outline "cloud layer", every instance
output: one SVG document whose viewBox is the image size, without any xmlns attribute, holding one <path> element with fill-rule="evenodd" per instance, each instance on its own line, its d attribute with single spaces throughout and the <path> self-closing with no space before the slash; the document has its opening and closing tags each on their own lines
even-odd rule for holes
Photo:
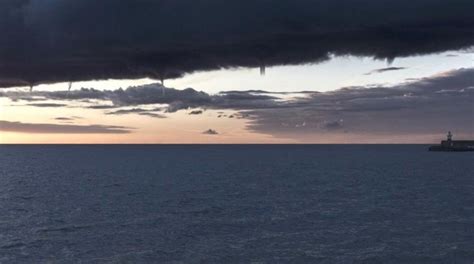
<svg viewBox="0 0 474 264">
<path fill-rule="evenodd" d="M 159 79 L 174 78 L 190 72 L 236 66 L 257 67 L 265 65 L 296 64 L 326 60 L 330 54 L 350 54 L 368 56 L 391 60 L 396 57 L 435 52 L 468 47 L 474 44 L 474 2 L 470 0 L 437 1 L 429 0 L 343 0 L 339 1 L 319 0 L 237 0 L 233 1 L 209 0 L 205 1 L 185 0 L 172 1 L 164 0 L 69 0 L 12 0 L 0 2 L 0 86 L 33 85 L 47 82 L 74 81 L 90 79 L 151 77 Z"/>
<path fill-rule="evenodd" d="M 43 99 L 49 103 L 26 103 L 30 106 L 55 105 L 55 99 L 63 104 L 68 103 L 72 106 L 78 102 L 89 100 L 95 103 L 87 106 L 73 106 L 100 109 L 107 114 L 131 114 L 148 115 L 154 117 L 164 117 L 161 112 L 173 112 L 183 109 L 193 109 L 188 114 L 198 114 L 207 109 L 236 111 L 235 114 L 224 115 L 219 113 L 217 117 L 244 118 L 248 120 L 248 130 L 277 136 L 298 138 L 317 133 L 322 134 L 340 134 L 367 135 L 372 134 L 397 135 L 435 133 L 442 133 L 450 129 L 474 136 L 474 68 L 456 70 L 391 86 L 348 87 L 329 92 L 304 92 L 288 94 L 274 92 L 253 90 L 247 91 L 228 91 L 212 95 L 189 88 L 184 90 L 166 88 L 159 84 L 153 84 L 122 89 L 101 91 L 93 89 L 83 89 L 66 92 L 58 91 L 17 92 L 13 91 L 0 92 L 0 97 L 6 97 L 15 100 L 27 100 L 29 95 L 36 101 Z"/>
<path fill-rule="evenodd" d="M 388 87 L 350 87 L 326 93 L 312 93 L 307 97 L 296 100 L 283 107 L 278 107 L 266 109 L 258 109 L 247 112 L 254 119 L 248 127 L 255 131 L 276 135 L 296 137 L 317 133 L 330 135 L 341 134 L 348 138 L 352 135 L 384 135 L 391 136 L 442 133 L 450 129 L 462 133 L 474 136 L 474 69 L 461 69 L 435 76 Z"/>
<path fill-rule="evenodd" d="M 132 132 L 129 127 L 117 126 L 95 125 L 78 125 L 56 124 L 28 123 L 18 122 L 0 121 L 0 131 L 7 132 L 27 133 L 31 133 L 62 134 L 124 134 Z"/>
</svg>

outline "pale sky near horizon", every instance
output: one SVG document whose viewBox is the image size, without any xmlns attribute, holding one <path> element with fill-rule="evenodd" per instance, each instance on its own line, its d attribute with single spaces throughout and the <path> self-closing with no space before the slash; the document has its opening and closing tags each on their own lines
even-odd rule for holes
<svg viewBox="0 0 474 264">
<path fill-rule="evenodd" d="M 427 143 L 436 142 L 444 137 L 444 130 L 454 129 L 455 134 L 464 137 L 473 137 L 474 132 L 472 125 L 458 125 L 470 120 L 474 121 L 474 109 L 465 113 L 462 120 L 450 127 L 434 127 L 433 131 L 428 133 L 419 129 L 404 129 L 393 132 L 380 129 L 371 133 L 364 130 L 350 130 L 358 127 L 339 112 L 332 112 L 328 115 L 317 112 L 313 115 L 322 115 L 317 124 L 307 114 L 312 105 L 293 108 L 299 111 L 294 118 L 269 113 L 271 107 L 248 116 L 244 114 L 255 110 L 250 108 L 212 108 L 206 105 L 192 109 L 181 109 L 177 111 L 161 111 L 159 119 L 156 110 L 152 115 L 132 113 L 118 115 L 106 114 L 114 110 L 144 108 L 150 110 L 157 105 L 127 105 L 111 109 L 91 109 L 82 105 L 90 105 L 91 101 L 83 100 L 74 101 L 50 99 L 30 100 L 6 96 L 0 99 L 0 131 L 0 143 Z M 213 95 L 226 91 L 264 90 L 270 92 L 290 92 L 302 97 L 301 91 L 328 92 L 351 86 L 369 87 L 374 86 L 392 87 L 417 79 L 443 75 L 447 72 L 473 68 L 474 64 L 474 55 L 471 50 L 467 50 L 395 59 L 389 66 L 386 61 L 349 56 L 343 57 L 334 57 L 329 61 L 317 64 L 267 67 L 265 76 L 260 76 L 259 69 L 230 69 L 189 74 L 182 78 L 173 80 L 165 80 L 165 86 L 181 90 L 189 87 Z M 72 91 L 76 91 L 83 87 L 101 90 L 113 90 L 155 83 L 154 79 L 114 80 L 79 82 L 73 84 Z M 84 132 L 83 127 L 93 125 L 119 127 L 127 133 L 101 132 Z M 67 91 L 68 83 L 34 86 L 34 92 Z M 432 118 L 431 111 L 424 108 L 405 115 L 424 119 L 423 113 L 431 112 L 426 118 Z M 6 93 L 13 92 L 29 96 L 28 88 L 20 87 L 0 90 Z M 370 111 L 367 118 L 379 118 L 377 113 Z M 80 131 L 63 133 L 64 128 L 74 130 L 77 125 Z M 282 129 L 276 128 L 273 121 L 278 119 Z M 202 109 L 203 113 L 191 114 L 195 109 Z M 217 134 L 207 133 L 208 130 L 215 130 Z M 393 69 L 377 72 L 377 69 Z M 365 120 L 358 116 L 353 120 Z M 381 115 L 388 112 L 380 110 Z M 407 111 L 403 109 L 390 111 Z"/>
</svg>

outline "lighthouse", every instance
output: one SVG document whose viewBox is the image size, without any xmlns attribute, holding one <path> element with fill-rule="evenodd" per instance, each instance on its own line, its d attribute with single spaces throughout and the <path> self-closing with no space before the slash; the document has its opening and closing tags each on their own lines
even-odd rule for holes
<svg viewBox="0 0 474 264">
<path fill-rule="evenodd" d="M 451 132 L 452 131 L 448 131 L 447 138 L 447 142 L 448 146 L 452 147 L 451 146 L 453 145 L 452 140 L 452 136 L 453 136 Z"/>
<path fill-rule="evenodd" d="M 447 139 L 442 141 L 440 145 L 430 146 L 429 150 L 432 151 L 474 151 L 474 140 L 453 140 L 453 136 L 450 130 L 447 135 Z"/>
</svg>

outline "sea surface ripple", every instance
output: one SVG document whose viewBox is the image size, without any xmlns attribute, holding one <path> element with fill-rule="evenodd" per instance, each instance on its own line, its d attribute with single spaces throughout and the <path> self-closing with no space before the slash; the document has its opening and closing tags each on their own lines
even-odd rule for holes
<svg viewBox="0 0 474 264">
<path fill-rule="evenodd" d="M 126 146 L 3 146 L 0 150 L 0 263 L 469 263 L 474 263 L 474 155 L 470 153 L 435 153 L 426 151 L 427 145 L 187 145 Z"/>
</svg>

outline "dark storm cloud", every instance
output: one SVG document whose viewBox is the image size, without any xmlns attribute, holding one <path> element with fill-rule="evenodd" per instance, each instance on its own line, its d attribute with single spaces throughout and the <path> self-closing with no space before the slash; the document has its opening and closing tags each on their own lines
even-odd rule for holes
<svg viewBox="0 0 474 264">
<path fill-rule="evenodd" d="M 90 79 L 151 77 L 159 79 L 174 78 L 193 71 L 242 66 L 251 67 L 316 62 L 328 59 L 330 54 L 343 55 L 349 54 L 374 57 L 391 61 L 395 57 L 429 53 L 464 48 L 474 45 L 474 17 L 472 13 L 474 2 L 470 0 L 437 1 L 429 0 L 339 0 L 232 0 L 228 1 L 214 0 L 201 1 L 189 0 L 101 0 L 10 0 L 0 2 L 0 86 L 33 85 L 47 82 L 74 81 Z"/>
<path fill-rule="evenodd" d="M 55 124 L 29 123 L 16 122 L 4 121 L 0 121 L 0 131 L 6 132 L 29 133 L 35 133 L 58 134 L 121 134 L 130 133 L 131 131 L 129 127 L 117 126 L 95 125 L 77 125 Z"/>
</svg>

